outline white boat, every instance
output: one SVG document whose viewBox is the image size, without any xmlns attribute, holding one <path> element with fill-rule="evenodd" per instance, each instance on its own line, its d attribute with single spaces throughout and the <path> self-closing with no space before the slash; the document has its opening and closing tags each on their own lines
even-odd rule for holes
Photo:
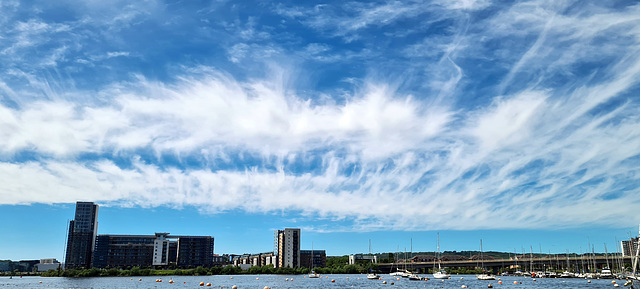
<svg viewBox="0 0 640 289">
<path fill-rule="evenodd" d="M 416 274 L 413 273 L 408 276 L 409 280 L 418 281 L 420 281 L 424 279 L 420 277 Z"/>
<path fill-rule="evenodd" d="M 438 257 L 437 255 L 438 263 L 438 271 L 434 272 L 433 275 L 434 279 L 450 279 L 451 277 L 445 270 L 441 268 L 441 263 L 439 245 L 439 232 L 437 235 L 437 251 Z"/>
<path fill-rule="evenodd" d="M 575 276 L 575 274 L 571 272 L 567 271 L 564 271 L 561 275 L 560 277 L 563 278 L 574 278 Z"/>
<path fill-rule="evenodd" d="M 380 276 L 378 274 L 374 273 L 369 273 L 368 275 L 367 273 L 367 278 L 372 280 L 375 279 L 380 279 Z"/>
<path fill-rule="evenodd" d="M 613 279 L 614 277 L 610 269 L 604 268 L 606 269 L 602 269 L 601 274 L 600 272 L 599 278 L 604 279 Z"/>
<path fill-rule="evenodd" d="M 313 243 L 312 241 L 311 259 L 312 266 L 311 264 L 312 270 L 308 277 L 311 278 L 319 278 L 320 276 L 319 274 L 314 271 L 313 270 L 314 264 L 313 259 L 314 254 Z"/>
<path fill-rule="evenodd" d="M 481 252 L 480 258 L 481 260 L 481 266 L 483 270 L 483 273 L 481 274 L 476 275 L 477 279 L 480 280 L 494 280 L 496 279 L 495 275 L 488 273 L 486 273 L 484 268 L 484 264 L 483 259 L 484 261 L 482 243 L 482 239 L 480 240 Z"/>
<path fill-rule="evenodd" d="M 410 273 L 409 273 L 406 271 L 398 270 L 395 272 L 390 273 L 391 276 L 395 276 L 404 277 L 404 278 L 408 277 Z"/>
<path fill-rule="evenodd" d="M 443 270 L 433 273 L 434 280 L 435 279 L 451 279 L 450 273 L 449 275 L 445 270 Z"/>
<path fill-rule="evenodd" d="M 496 279 L 495 275 L 489 274 L 488 274 L 482 273 L 484 274 L 480 274 L 476 275 L 477 279 L 480 280 L 496 280 Z"/>
</svg>

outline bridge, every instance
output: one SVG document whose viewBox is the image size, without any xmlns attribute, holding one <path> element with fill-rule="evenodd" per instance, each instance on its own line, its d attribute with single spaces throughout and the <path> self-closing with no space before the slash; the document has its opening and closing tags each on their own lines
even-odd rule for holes
<svg viewBox="0 0 640 289">
<path fill-rule="evenodd" d="M 504 268 L 512 266 L 516 266 L 520 269 L 512 269 L 515 270 L 540 271 L 557 270 L 565 270 L 567 266 L 567 257 L 528 258 L 519 258 L 518 260 L 508 259 L 498 259 L 484 260 L 483 263 L 485 269 L 494 273 L 497 273 Z M 568 257 L 569 266 L 573 272 L 582 271 L 582 267 L 586 273 L 595 264 L 596 268 L 601 269 L 607 266 L 607 259 L 610 267 L 618 268 L 620 256 L 612 257 L 597 256 L 595 257 Z M 445 268 L 459 268 L 463 267 L 478 268 L 482 267 L 481 260 L 460 260 L 458 261 L 441 261 L 441 266 Z M 424 272 L 437 266 L 437 262 L 414 262 L 406 264 L 407 269 L 416 270 Z M 378 263 L 379 271 L 384 273 L 396 271 L 396 269 L 404 267 L 406 263 Z M 622 264 L 630 264 L 632 261 L 632 257 L 622 257 Z"/>
</svg>

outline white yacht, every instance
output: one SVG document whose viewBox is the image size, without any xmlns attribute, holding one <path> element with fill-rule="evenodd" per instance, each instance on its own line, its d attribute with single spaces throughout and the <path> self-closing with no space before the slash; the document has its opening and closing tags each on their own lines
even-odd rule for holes
<svg viewBox="0 0 640 289">
<path fill-rule="evenodd" d="M 484 261 L 482 243 L 482 239 L 480 240 L 481 254 L 480 256 L 483 272 L 484 273 L 476 275 L 477 279 L 480 280 L 496 280 L 496 279 L 495 275 L 488 273 L 485 272 L 484 267 Z"/>
<path fill-rule="evenodd" d="M 434 279 L 450 279 L 451 277 L 445 270 L 441 268 L 440 250 L 439 247 L 439 232 L 437 235 L 437 251 L 438 267 L 438 271 L 434 271 L 433 275 Z"/>
<path fill-rule="evenodd" d="M 604 279 L 613 279 L 614 277 L 610 269 L 606 268 L 604 269 L 602 269 L 601 274 L 600 272 L 599 278 Z"/>
<path fill-rule="evenodd" d="M 490 274 L 482 273 L 484 274 L 480 274 L 476 275 L 477 279 L 480 280 L 496 280 L 496 279 L 495 275 L 491 274 Z"/>
</svg>

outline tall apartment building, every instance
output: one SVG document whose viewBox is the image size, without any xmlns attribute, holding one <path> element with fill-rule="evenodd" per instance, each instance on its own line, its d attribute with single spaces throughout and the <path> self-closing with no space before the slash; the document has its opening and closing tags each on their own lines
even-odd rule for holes
<svg viewBox="0 0 640 289">
<path fill-rule="evenodd" d="M 280 268 L 284 267 L 299 268 L 301 264 L 300 253 L 300 229 L 296 228 L 286 228 L 283 230 L 276 230 L 274 233 L 274 255 L 276 255 L 276 267 Z"/>
<path fill-rule="evenodd" d="M 638 248 L 638 242 L 640 238 L 640 237 L 635 237 L 637 238 L 631 238 L 631 240 L 623 241 L 621 241 L 622 255 L 626 257 L 633 256 L 635 256 L 637 248 Z"/>
<path fill-rule="evenodd" d="M 98 235 L 94 259 L 94 267 L 101 268 L 118 268 L 138 266 L 142 267 L 174 265 L 183 268 L 202 266 L 210 268 L 213 264 L 214 238 L 210 236 L 173 236 L 168 233 L 157 233 L 154 235 Z"/>
<path fill-rule="evenodd" d="M 92 202 L 77 202 L 74 220 L 70 221 L 69 225 L 65 259 L 65 268 L 92 268 L 92 259 L 96 241 L 98 222 L 97 223 L 98 210 L 98 206 Z"/>
</svg>

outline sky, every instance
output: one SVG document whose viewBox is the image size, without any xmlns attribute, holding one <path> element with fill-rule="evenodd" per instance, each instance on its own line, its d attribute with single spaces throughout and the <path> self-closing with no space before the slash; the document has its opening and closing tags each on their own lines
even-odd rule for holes
<svg viewBox="0 0 640 289">
<path fill-rule="evenodd" d="M 635 1 L 503 1 L 475 0 L 389 1 L 97 1 L 93 0 L 27 1 L 0 0 L 0 233 L 0 259 L 63 258 L 67 223 L 74 216 L 75 201 L 91 201 L 100 205 L 98 234 L 147 234 L 214 235 L 216 254 L 258 253 L 272 250 L 274 229 L 302 228 L 302 249 L 326 249 L 328 256 L 367 252 L 371 241 L 373 252 L 434 251 L 438 232 L 442 250 L 478 250 L 482 238 L 485 251 L 565 253 L 592 250 L 616 252 L 616 242 L 638 234 L 640 199 L 640 5 Z"/>
</svg>

